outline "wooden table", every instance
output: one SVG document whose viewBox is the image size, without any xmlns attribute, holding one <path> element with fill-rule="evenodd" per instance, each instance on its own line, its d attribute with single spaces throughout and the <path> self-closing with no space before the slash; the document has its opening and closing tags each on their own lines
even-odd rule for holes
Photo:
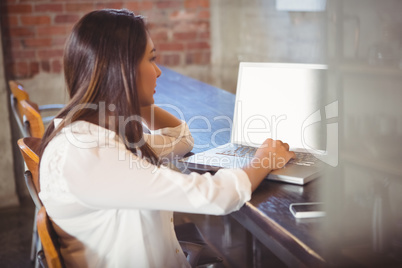
<svg viewBox="0 0 402 268">
<path fill-rule="evenodd" d="M 322 182 L 318 179 L 304 186 L 268 181 L 264 181 L 252 195 L 252 199 L 239 210 L 231 215 L 260 241 L 264 245 L 280 258 L 284 263 L 292 267 L 319 267 L 325 265 L 320 244 L 322 219 L 296 220 L 289 210 L 290 203 L 317 201 L 321 200 L 318 194 Z M 158 79 L 155 97 L 155 102 L 162 107 L 172 112 L 187 122 L 195 140 L 194 153 L 201 152 L 217 145 L 224 144 L 230 140 L 230 128 L 233 115 L 235 96 L 225 91 L 182 75 L 162 67 L 162 76 Z"/>
</svg>

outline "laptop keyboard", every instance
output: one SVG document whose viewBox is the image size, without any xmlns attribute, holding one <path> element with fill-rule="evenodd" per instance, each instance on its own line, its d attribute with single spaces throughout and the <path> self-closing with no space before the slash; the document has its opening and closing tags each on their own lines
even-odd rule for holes
<svg viewBox="0 0 402 268">
<path fill-rule="evenodd" d="M 221 152 L 217 152 L 217 154 L 232 156 L 241 157 L 245 157 L 252 158 L 258 148 L 246 146 L 239 146 L 234 148 L 225 150 Z M 312 154 L 299 152 L 295 152 L 296 156 L 296 158 L 289 161 L 289 163 L 298 165 L 307 166 L 311 166 L 315 164 L 317 160 L 317 158 L 312 155 Z"/>
<path fill-rule="evenodd" d="M 296 156 L 296 158 L 295 159 L 291 159 L 288 163 L 299 165 L 307 166 L 311 166 L 315 164 L 317 160 L 317 159 L 314 155 L 307 153 L 295 152 Z"/>
<path fill-rule="evenodd" d="M 240 146 L 220 152 L 217 152 L 217 154 L 232 156 L 243 157 L 247 157 L 252 158 L 254 155 L 257 149 L 258 148 L 253 147 L 243 146 Z"/>
</svg>

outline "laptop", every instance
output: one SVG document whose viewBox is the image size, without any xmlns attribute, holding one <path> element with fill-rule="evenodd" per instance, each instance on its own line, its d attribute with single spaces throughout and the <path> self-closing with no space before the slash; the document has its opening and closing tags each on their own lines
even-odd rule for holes
<svg viewBox="0 0 402 268">
<path fill-rule="evenodd" d="M 216 171 L 221 168 L 241 168 L 251 160 L 254 152 L 267 138 L 278 139 L 289 144 L 290 150 L 295 151 L 297 158 L 290 161 L 284 168 L 275 170 L 268 175 L 266 179 L 302 185 L 318 177 L 322 169 L 322 165 L 317 156 L 310 153 L 314 150 L 314 154 L 324 154 L 322 136 L 324 128 L 321 123 L 309 123 L 312 116 L 316 115 L 322 106 L 322 100 L 326 82 L 326 66 L 317 64 L 269 63 L 241 62 L 239 66 L 239 70 L 235 104 L 230 143 L 225 144 L 209 150 L 195 154 L 182 160 L 188 169 L 198 171 Z"/>
</svg>

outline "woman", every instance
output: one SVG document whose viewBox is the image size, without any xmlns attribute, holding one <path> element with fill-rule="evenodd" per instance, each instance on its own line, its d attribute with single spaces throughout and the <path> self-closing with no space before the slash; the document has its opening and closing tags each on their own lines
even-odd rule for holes
<svg viewBox="0 0 402 268">
<path fill-rule="evenodd" d="M 215 175 L 194 173 L 185 175 L 160 165 L 160 159 L 170 155 L 183 155 L 192 149 L 193 140 L 186 124 L 169 113 L 154 105 L 155 81 L 162 73 L 155 63 L 155 49 L 146 29 L 142 18 L 126 10 L 98 10 L 85 15 L 74 27 L 66 45 L 64 60 L 64 69 L 67 87 L 71 100 L 48 128 L 44 136 L 41 149 L 40 178 L 41 190 L 39 195 L 60 237 L 61 252 L 67 267 L 190 267 L 175 236 L 173 225 L 173 211 L 223 215 L 239 209 L 250 197 L 252 192 L 272 169 L 282 167 L 293 155 L 287 145 L 279 141 L 267 140 L 257 153 L 250 165 L 242 169 L 218 171 Z M 143 122 L 155 132 L 151 135 L 143 133 Z"/>
</svg>

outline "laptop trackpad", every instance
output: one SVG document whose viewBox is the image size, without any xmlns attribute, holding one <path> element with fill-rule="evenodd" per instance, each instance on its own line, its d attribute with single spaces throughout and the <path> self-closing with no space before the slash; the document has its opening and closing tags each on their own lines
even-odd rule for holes
<svg viewBox="0 0 402 268">
<path fill-rule="evenodd" d="M 299 184 L 303 184 L 311 180 L 316 178 L 320 175 L 319 172 L 320 169 L 315 166 L 302 166 L 293 164 L 289 164 L 284 167 L 285 168 L 275 170 L 270 173 L 267 178 L 271 180 L 284 181 L 284 180 L 288 182 Z"/>
</svg>

